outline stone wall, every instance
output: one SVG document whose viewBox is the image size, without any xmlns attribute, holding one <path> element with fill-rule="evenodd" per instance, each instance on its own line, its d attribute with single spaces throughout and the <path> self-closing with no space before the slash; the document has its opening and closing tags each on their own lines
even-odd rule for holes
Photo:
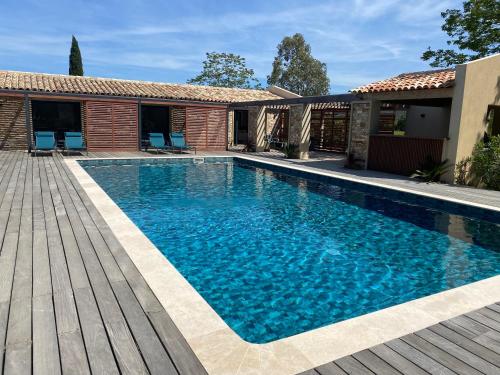
<svg viewBox="0 0 500 375">
<path fill-rule="evenodd" d="M 0 150 L 23 150 L 27 149 L 27 140 L 24 104 L 23 98 L 4 97 L 0 97 Z"/>
<path fill-rule="evenodd" d="M 266 134 L 270 135 L 271 134 L 273 133 L 274 128 L 277 124 L 280 116 L 280 110 L 278 109 L 273 109 L 270 108 L 266 109 Z"/>
<path fill-rule="evenodd" d="M 350 138 L 349 155 L 350 153 L 356 164 L 366 169 L 370 131 L 370 108 L 371 106 L 369 102 L 353 102 L 351 105 L 351 115 Z"/>
<path fill-rule="evenodd" d="M 303 106 L 301 105 L 291 105 L 289 111 L 289 140 L 290 144 L 299 145 L 300 141 L 301 126 Z"/>
</svg>

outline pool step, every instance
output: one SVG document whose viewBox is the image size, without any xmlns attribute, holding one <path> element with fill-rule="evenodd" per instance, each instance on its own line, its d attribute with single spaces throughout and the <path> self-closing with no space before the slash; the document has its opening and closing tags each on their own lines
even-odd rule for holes
<svg viewBox="0 0 500 375">
<path fill-rule="evenodd" d="M 205 158 L 201 157 L 197 157 L 193 158 L 193 163 L 196 164 L 203 164 L 205 162 Z"/>
</svg>

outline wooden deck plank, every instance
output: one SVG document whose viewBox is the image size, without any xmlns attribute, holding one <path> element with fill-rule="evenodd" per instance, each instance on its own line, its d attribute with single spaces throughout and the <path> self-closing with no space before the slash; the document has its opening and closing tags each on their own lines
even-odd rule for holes
<svg viewBox="0 0 500 375">
<path fill-rule="evenodd" d="M 494 304 L 486 306 L 487 308 L 497 312 L 498 313 L 500 313 L 500 304 Z"/>
<path fill-rule="evenodd" d="M 74 291 L 81 323 L 82 331 L 85 340 L 85 344 L 90 366 L 93 374 L 118 374 L 119 370 L 114 358 L 110 343 L 93 294 L 91 288 L 81 288 Z"/>
<path fill-rule="evenodd" d="M 46 162 L 46 168 L 49 181 L 53 187 L 54 204 L 59 212 L 58 218 L 62 233 L 66 232 L 66 236 L 71 238 L 75 253 L 74 259 L 79 258 L 83 263 L 95 297 L 112 346 L 121 371 L 128 373 L 148 373 L 141 355 L 137 348 L 121 310 L 108 282 L 103 270 L 87 237 L 73 207 L 69 202 L 69 197 L 64 189 L 59 190 L 60 186 L 55 179 L 48 160 Z M 80 270 L 76 272 L 85 274 L 85 271 Z M 70 221 L 75 220 L 72 227 Z M 70 237 L 75 234 L 76 238 Z"/>
<path fill-rule="evenodd" d="M 146 362 L 150 373 L 157 374 L 175 375 L 178 373 L 176 369 L 151 325 L 145 313 L 136 299 L 132 291 L 126 282 L 113 282 L 113 289 L 116 295 L 136 341 Z"/>
<path fill-rule="evenodd" d="M 417 366 L 412 362 L 402 356 L 384 344 L 381 344 L 376 346 L 369 349 L 372 352 L 399 371 L 404 374 L 411 375 L 421 375 L 428 374 L 424 370 Z"/>
<path fill-rule="evenodd" d="M 446 351 L 459 355 L 462 360 L 466 361 L 474 367 L 479 369 L 483 372 L 488 373 L 490 370 L 497 373 L 500 366 L 500 355 L 489 349 L 449 329 L 442 325 L 436 325 L 428 328 L 433 334 L 433 335 L 425 331 L 425 339 L 429 341 L 434 340 L 439 345 L 446 345 Z M 439 336 L 447 340 L 438 340 Z M 493 364 L 489 367 L 488 363 Z M 497 367 L 495 369 L 492 366 Z"/>
<path fill-rule="evenodd" d="M 29 372 L 31 369 L 31 359 L 32 304 L 32 266 L 32 163 L 31 158 L 25 158 L 24 171 L 24 185 L 21 180 L 18 186 L 19 192 L 23 193 L 22 201 L 21 214 L 16 261 L 14 272 L 11 299 L 7 337 L 4 369 L 6 374 L 10 373 Z"/>
<path fill-rule="evenodd" d="M 485 315 L 478 310 L 465 315 L 468 317 L 495 331 L 500 332 L 500 322 L 497 321 Z"/>
<path fill-rule="evenodd" d="M 50 375 L 57 375 L 61 373 L 61 368 L 59 352 L 59 347 L 57 333 L 55 322 L 55 312 L 51 294 L 45 294 L 33 297 L 33 371 L 35 374 Z"/>
<path fill-rule="evenodd" d="M 5 236 L 7 232 L 7 228 L 11 219 L 10 214 L 11 209 L 18 177 L 20 172 L 20 161 L 17 157 L 13 162 L 11 167 L 7 173 L 9 174 L 9 178 L 1 181 L 3 182 L 0 185 L 0 192 L 2 195 L 2 200 L 0 206 L 0 244 L 4 243 Z"/>
<path fill-rule="evenodd" d="M 396 339 L 390 341 L 385 344 L 398 353 L 424 370 L 431 374 L 450 375 L 455 373 L 441 364 L 408 344 L 400 339 Z"/>
<path fill-rule="evenodd" d="M 372 371 L 367 368 L 352 356 L 349 356 L 338 359 L 334 363 L 340 367 L 349 374 L 370 375 L 374 374 Z"/>
<path fill-rule="evenodd" d="M 435 339 L 430 342 L 425 340 L 421 335 L 426 336 L 426 330 L 402 337 L 401 339 L 418 350 L 445 366 L 456 373 L 464 375 L 480 375 L 481 373 L 474 368 L 461 361 L 462 357 L 456 357 L 444 350 L 449 346 L 446 342 L 444 345 L 438 345 L 440 340 Z M 452 349 L 452 353 L 456 353 Z"/>
<path fill-rule="evenodd" d="M 492 320 L 496 321 L 499 324 L 496 327 L 500 328 L 500 313 L 497 312 L 489 308 L 486 307 L 476 311 Z"/>
<path fill-rule="evenodd" d="M 60 180 L 65 182 L 86 228 L 89 228 L 88 233 L 98 229 L 115 260 L 131 288 L 154 328 L 180 374 L 206 374 L 205 370 L 190 348 L 185 339 L 180 333 L 151 290 L 111 231 L 74 178 L 65 165 L 60 165 L 60 171 L 65 173 Z"/>
<path fill-rule="evenodd" d="M 49 182 L 45 166 L 43 159 L 39 159 L 38 164 L 40 168 L 40 177 L 42 194 L 43 206 L 45 214 L 45 222 L 49 252 L 55 315 L 56 319 L 57 334 L 59 342 L 61 367 L 63 373 L 70 372 L 80 374 L 88 374 L 90 371 L 83 339 L 80 329 L 76 306 L 73 295 L 69 272 L 71 258 L 63 246 L 62 234 L 56 216 L 56 210 L 52 194 L 53 186 Z M 68 257 L 68 263 L 65 262 Z"/>
<path fill-rule="evenodd" d="M 26 159 L 20 158 L 16 160 L 17 173 L 13 173 L 8 183 L 2 204 L 4 208 L 3 215 L 8 214 L 5 230 L 0 250 L 0 304 L 4 304 L 8 307 L 0 315 L 1 320 L 0 323 L 0 368 L 6 372 L 12 370 L 12 354 L 8 361 L 5 360 L 9 337 L 8 326 L 11 325 L 10 320 L 10 305 L 16 260 L 17 254 L 22 203 L 23 190 L 17 188 L 17 184 L 24 185 L 24 173 L 21 168 Z M 22 349 L 12 347 L 9 350 Z"/>
<path fill-rule="evenodd" d="M 359 352 L 352 355 L 352 356 L 367 368 L 372 371 L 376 374 L 381 373 L 389 375 L 397 375 L 401 373 L 395 369 L 387 363 L 374 354 L 368 350 L 364 350 Z"/>
<path fill-rule="evenodd" d="M 319 375 L 319 373 L 314 369 L 310 369 L 312 370 L 307 370 L 303 372 L 297 375 Z"/>
<path fill-rule="evenodd" d="M 332 362 L 328 363 L 320 366 L 315 369 L 320 375 L 347 375 L 347 373 L 343 370 L 339 366 Z"/>
</svg>

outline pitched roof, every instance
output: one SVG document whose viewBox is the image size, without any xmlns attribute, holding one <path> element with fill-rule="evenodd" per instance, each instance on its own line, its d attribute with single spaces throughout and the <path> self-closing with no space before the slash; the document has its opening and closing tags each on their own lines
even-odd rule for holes
<svg viewBox="0 0 500 375">
<path fill-rule="evenodd" d="M 434 70 L 408 73 L 404 73 L 394 77 L 361 86 L 352 90 L 353 93 L 369 93 L 402 91 L 406 91 L 426 89 L 446 88 L 454 86 L 455 76 L 455 69 L 443 69 L 441 70 Z"/>
<path fill-rule="evenodd" d="M 80 94 L 149 98 L 162 99 L 189 100 L 209 102 L 237 102 L 272 99 L 280 99 L 281 97 L 264 90 L 228 88 L 151 82 L 104 78 L 74 76 L 38 73 L 11 71 L 0 70 L 0 89 L 15 90 L 24 90 L 51 93 Z"/>
</svg>

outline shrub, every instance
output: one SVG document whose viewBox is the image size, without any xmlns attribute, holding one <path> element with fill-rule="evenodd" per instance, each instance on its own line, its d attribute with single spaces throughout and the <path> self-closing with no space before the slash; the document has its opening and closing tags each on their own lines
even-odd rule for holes
<svg viewBox="0 0 500 375">
<path fill-rule="evenodd" d="M 470 176 L 470 172 L 472 157 L 468 157 L 463 159 L 456 164 L 455 171 L 455 181 L 456 183 L 461 185 L 465 185 L 469 184 Z"/>
<path fill-rule="evenodd" d="M 415 178 L 427 182 L 438 182 L 443 174 L 449 169 L 449 165 L 447 165 L 447 160 L 441 161 L 435 161 L 431 156 L 427 156 L 425 160 L 422 164 L 420 169 L 415 171 L 411 176 L 411 178 Z"/>
<path fill-rule="evenodd" d="M 471 159 L 471 173 L 475 181 L 476 185 L 483 185 L 487 188 L 496 190 L 500 190 L 500 136 L 495 136 L 489 137 L 484 140 L 477 143 L 474 148 Z"/>
<path fill-rule="evenodd" d="M 289 159 L 298 158 L 298 152 L 299 148 L 298 145 L 289 143 L 285 143 L 282 150 L 285 156 L 285 158 Z"/>
</svg>

